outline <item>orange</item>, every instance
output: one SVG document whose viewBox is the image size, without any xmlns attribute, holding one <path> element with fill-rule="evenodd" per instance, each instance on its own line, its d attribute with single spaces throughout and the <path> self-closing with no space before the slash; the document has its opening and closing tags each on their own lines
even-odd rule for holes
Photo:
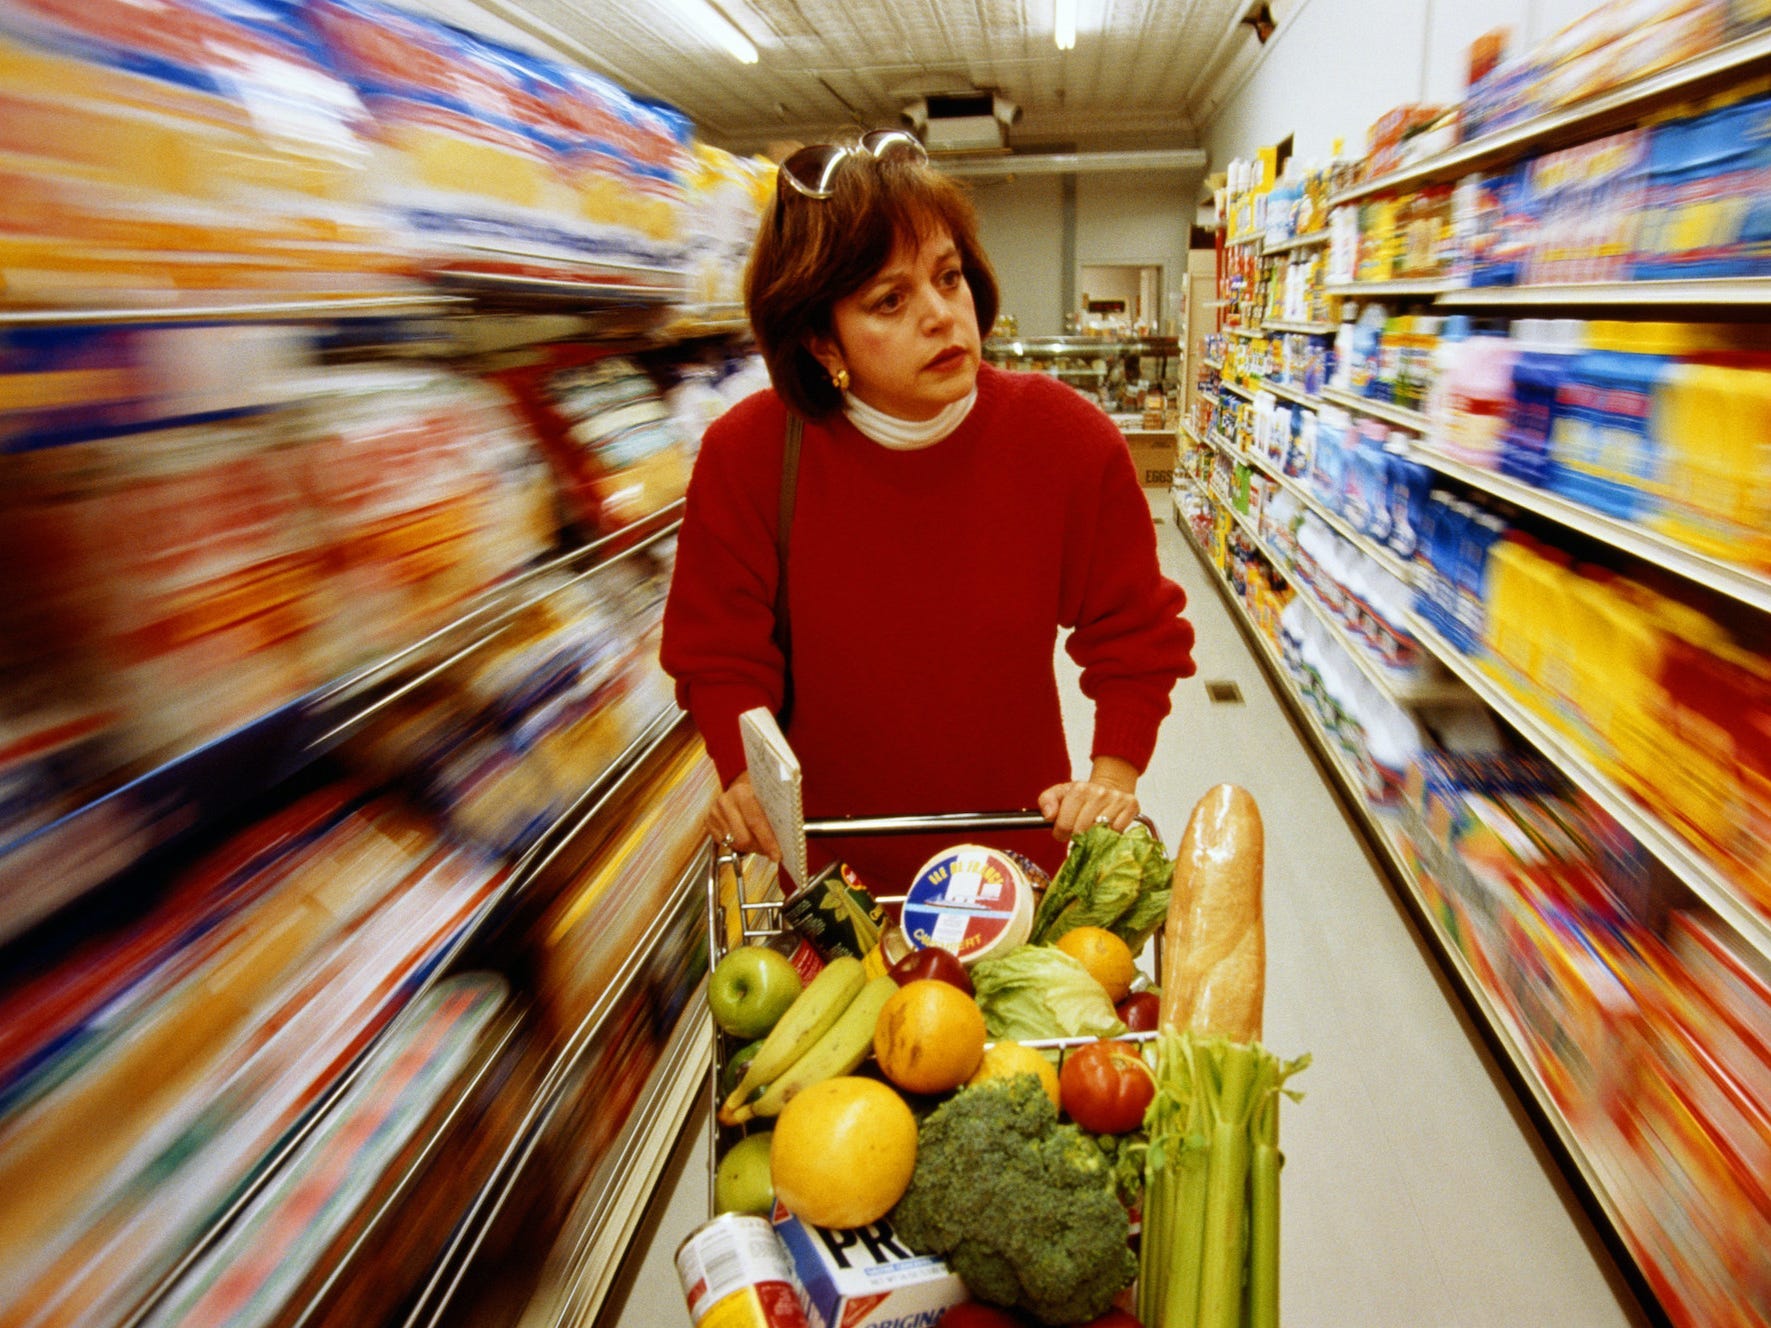
<svg viewBox="0 0 1771 1328">
<path fill-rule="evenodd" d="M 982 1013 L 971 997 L 946 982 L 924 978 L 906 984 L 885 1003 L 875 1027 L 874 1051 L 882 1072 L 897 1086 L 915 1093 L 940 1093 L 964 1083 L 977 1067 L 984 1053 L 986 1029 Z"/>
<path fill-rule="evenodd" d="M 1046 1056 L 1037 1050 L 1013 1041 L 999 1041 L 987 1049 L 979 1066 L 968 1082 L 975 1085 L 992 1080 L 1031 1074 L 1037 1077 L 1055 1106 L 1060 1104 L 1060 1083 L 1058 1073 Z"/>
<path fill-rule="evenodd" d="M 867 1225 L 882 1219 L 908 1188 L 916 1164 L 917 1124 L 908 1106 L 890 1087 L 873 1079 L 843 1076 L 818 1082 L 792 1097 L 775 1122 L 770 1149 L 770 1169 L 776 1197 L 788 1210 L 812 1226 L 843 1229 Z"/>
<path fill-rule="evenodd" d="M 1113 933 L 1098 927 L 1082 926 L 1065 933 L 1055 943 L 1056 947 L 1079 961 L 1104 989 L 1115 1004 L 1125 999 L 1137 972 L 1135 959 L 1126 943 Z"/>
</svg>

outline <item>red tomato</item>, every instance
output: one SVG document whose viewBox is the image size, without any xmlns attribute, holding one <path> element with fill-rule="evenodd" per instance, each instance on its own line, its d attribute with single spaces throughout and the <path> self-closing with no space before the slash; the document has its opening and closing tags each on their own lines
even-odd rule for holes
<svg viewBox="0 0 1771 1328">
<path fill-rule="evenodd" d="M 937 1328 L 1024 1328 L 1023 1320 L 1005 1309 L 976 1302 L 968 1301 L 949 1307 L 937 1322 Z"/>
<path fill-rule="evenodd" d="M 1107 1039 L 1070 1051 L 1059 1074 L 1062 1109 L 1079 1125 L 1093 1133 L 1122 1133 L 1138 1128 L 1155 1093 L 1155 1079 L 1133 1046 Z"/>
<path fill-rule="evenodd" d="M 1130 1032 L 1155 1031 L 1159 1027 L 1160 998 L 1153 992 L 1139 992 L 1129 996 L 1115 1007 L 1117 1015 Z"/>
<path fill-rule="evenodd" d="M 936 946 L 914 949 L 891 968 L 890 975 L 901 988 L 913 981 L 929 979 L 945 982 L 963 991 L 969 996 L 974 994 L 973 985 L 963 964 L 952 952 Z"/>
</svg>

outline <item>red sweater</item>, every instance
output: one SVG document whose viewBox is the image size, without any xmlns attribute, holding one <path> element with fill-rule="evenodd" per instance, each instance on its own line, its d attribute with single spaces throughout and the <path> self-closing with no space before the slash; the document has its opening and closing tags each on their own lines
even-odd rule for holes
<svg viewBox="0 0 1771 1328">
<path fill-rule="evenodd" d="M 805 428 L 792 533 L 789 577 L 795 707 L 787 737 L 802 761 L 808 817 L 1032 808 L 1043 788 L 1074 777 L 1064 735 L 1054 665 L 1059 628 L 1073 628 L 1066 644 L 1096 709 L 1091 756 L 1113 755 L 1144 769 L 1176 680 L 1194 672 L 1184 593 L 1158 571 L 1152 518 L 1121 435 L 1099 409 L 1051 378 L 983 368 L 975 408 L 955 432 L 926 450 L 894 451 L 870 441 L 840 415 Z M 771 637 L 777 577 L 775 541 L 785 424 L 784 403 L 767 390 L 742 401 L 708 430 L 691 481 L 664 626 L 662 661 L 727 785 L 745 768 L 736 716 L 754 706 L 780 707 L 783 663 Z M 850 861 L 879 894 L 902 894 L 917 866 L 947 841 L 913 838 L 813 842 L 813 856 Z M 984 836 L 1054 867 L 1063 850 L 1046 831 L 1026 835 Z"/>
</svg>

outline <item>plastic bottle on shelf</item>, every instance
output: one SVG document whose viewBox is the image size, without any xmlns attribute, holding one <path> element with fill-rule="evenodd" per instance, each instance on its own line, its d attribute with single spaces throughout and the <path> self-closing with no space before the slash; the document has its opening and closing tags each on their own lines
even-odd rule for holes
<svg viewBox="0 0 1771 1328">
<path fill-rule="evenodd" d="M 1661 450 L 1661 475 L 1657 483 L 1658 500 L 1649 524 L 1714 556 L 1771 567 L 1771 450 L 1763 441 L 1771 437 L 1771 360 L 1761 355 L 1737 353 L 1706 356 L 1672 366 L 1661 384 L 1652 427 Z"/>
<path fill-rule="evenodd" d="M 1520 347 L 1512 368 L 1513 402 L 1508 424 L 1503 438 L 1499 469 L 1503 474 L 1541 488 L 1548 481 L 1550 443 L 1560 390 L 1582 345 L 1584 325 L 1578 320 L 1523 319 L 1514 325 L 1514 335 Z"/>
<path fill-rule="evenodd" d="M 1369 302 L 1364 308 L 1353 325 L 1350 343 L 1350 364 L 1345 390 L 1362 397 L 1373 397 L 1376 390 L 1373 386 L 1378 370 L 1381 342 L 1388 315 L 1383 305 Z"/>
<path fill-rule="evenodd" d="M 1333 365 L 1326 384 L 1340 391 L 1351 391 L 1351 376 L 1356 352 L 1358 307 L 1351 302 L 1347 302 L 1343 307 L 1341 320 L 1336 331 L 1333 344 Z"/>
<path fill-rule="evenodd" d="M 1432 432 L 1436 443 L 1459 460 L 1488 469 L 1497 469 L 1513 401 L 1513 371 L 1519 348 L 1516 342 L 1506 336 L 1478 330 L 1463 343 L 1447 378 L 1442 380 L 1439 396 L 1443 404 L 1443 428 L 1436 422 Z"/>
<path fill-rule="evenodd" d="M 1704 339 L 1695 327 L 1680 324 L 1595 321 L 1587 326 L 1587 350 L 1577 357 L 1562 388 L 1562 400 L 1552 437 L 1548 488 L 1626 521 L 1645 518 L 1658 506 L 1662 483 L 1663 460 L 1660 439 L 1652 426 L 1656 404 L 1679 358 L 1697 351 Z"/>
<path fill-rule="evenodd" d="M 1404 456 L 1398 460 L 1392 459 L 1391 486 L 1392 525 L 1389 538 L 1390 547 L 1403 559 L 1412 560 L 1420 549 L 1428 496 L 1431 489 L 1432 473 L 1427 466 Z"/>
<path fill-rule="evenodd" d="M 1308 477 L 1313 463 L 1320 424 L 1317 413 L 1306 409 L 1298 412 L 1296 426 L 1289 440 L 1283 466 L 1285 474 L 1294 478 Z"/>
<path fill-rule="evenodd" d="M 1493 547 L 1504 535 L 1507 529 L 1505 520 L 1490 512 L 1478 511 L 1466 525 L 1457 570 L 1455 616 L 1458 627 L 1457 637 L 1461 648 L 1470 653 L 1479 652 L 1484 638 L 1484 587 L 1488 559 Z"/>
</svg>

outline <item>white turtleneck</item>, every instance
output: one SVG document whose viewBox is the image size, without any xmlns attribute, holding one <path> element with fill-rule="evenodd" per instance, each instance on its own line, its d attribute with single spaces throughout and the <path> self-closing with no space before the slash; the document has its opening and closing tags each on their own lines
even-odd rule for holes
<svg viewBox="0 0 1771 1328">
<path fill-rule="evenodd" d="M 930 419 L 923 421 L 905 420 L 878 410 L 866 404 L 851 393 L 844 393 L 845 415 L 860 433 L 890 450 L 916 450 L 932 446 L 954 432 L 969 414 L 979 395 L 975 386 L 964 398 L 954 402 Z"/>
</svg>

